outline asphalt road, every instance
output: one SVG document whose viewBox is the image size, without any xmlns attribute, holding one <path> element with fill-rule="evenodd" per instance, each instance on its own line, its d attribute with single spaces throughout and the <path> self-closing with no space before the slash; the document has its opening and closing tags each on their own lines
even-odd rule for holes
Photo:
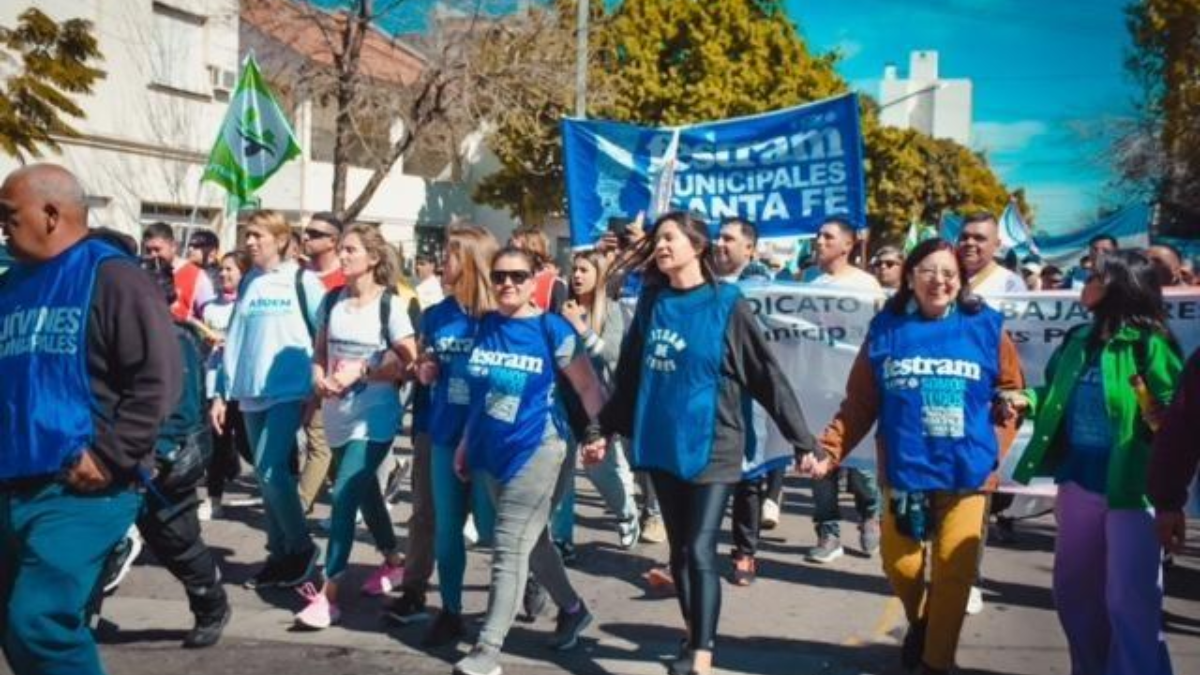
<svg viewBox="0 0 1200 675">
<path fill-rule="evenodd" d="M 103 655 L 112 675 L 162 674 L 367 675 L 376 673 L 445 674 L 470 644 L 428 653 L 418 646 L 425 627 L 392 628 L 381 622 L 378 600 L 347 593 L 342 624 L 318 633 L 294 631 L 290 617 L 303 603 L 293 591 L 251 592 L 240 587 L 264 557 L 259 507 L 230 508 L 228 518 L 206 523 L 205 536 L 221 557 L 236 613 L 220 646 L 199 652 L 178 649 L 178 642 L 191 622 L 182 588 L 145 553 L 117 593 L 104 604 Z M 807 489 L 799 479 L 790 479 L 784 521 L 763 543 L 758 582 L 747 589 L 726 585 L 717 656 L 718 672 L 753 674 L 899 675 L 898 646 L 904 625 L 903 614 L 880 571 L 878 560 L 851 553 L 827 567 L 803 562 L 803 552 L 814 543 Z M 605 516 L 591 486 L 581 478 L 577 538 L 580 556 L 570 575 L 597 619 L 576 652 L 553 654 L 541 645 L 554 626 L 548 616 L 531 625 L 518 623 L 506 646 L 505 667 L 508 674 L 603 673 L 634 675 L 666 673 L 663 660 L 680 640 L 682 626 L 674 599 L 650 589 L 641 576 L 666 556 L 666 545 L 641 545 L 629 552 L 619 550 L 613 521 Z M 1070 672 L 1065 642 L 1053 611 L 1049 587 L 1054 527 L 1051 517 L 1019 522 L 1017 543 L 989 546 L 985 566 L 985 611 L 967 619 L 958 656 L 962 672 L 980 675 L 1050 675 Z M 1200 551 L 1193 547 L 1168 574 L 1167 630 L 1176 674 L 1200 673 Z M 486 604 L 487 551 L 470 552 L 465 605 L 472 628 Z M 353 591 L 379 559 L 361 528 L 346 589 Z M 856 528 L 845 523 L 846 544 L 856 544 Z M 401 502 L 392 514 L 401 525 L 408 508 Z M 1192 528 L 1192 542 L 1200 541 L 1200 525 Z"/>
</svg>

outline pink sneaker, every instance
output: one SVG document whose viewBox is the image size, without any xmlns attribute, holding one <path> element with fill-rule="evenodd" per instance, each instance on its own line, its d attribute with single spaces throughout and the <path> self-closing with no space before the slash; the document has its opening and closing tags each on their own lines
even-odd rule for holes
<svg viewBox="0 0 1200 675">
<path fill-rule="evenodd" d="M 323 591 L 319 590 L 310 582 L 303 585 L 298 591 L 308 602 L 307 606 L 293 617 L 295 622 L 298 626 L 318 630 L 327 628 L 340 620 L 340 611 L 336 605 L 330 602 Z"/>
<path fill-rule="evenodd" d="M 404 576 L 404 565 L 393 566 L 384 561 L 362 585 L 361 591 L 364 595 L 373 596 L 381 596 L 399 588 Z"/>
</svg>

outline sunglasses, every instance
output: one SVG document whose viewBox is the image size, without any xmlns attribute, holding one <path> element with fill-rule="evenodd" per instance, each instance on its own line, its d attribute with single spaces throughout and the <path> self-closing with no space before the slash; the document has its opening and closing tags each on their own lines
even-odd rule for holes
<svg viewBox="0 0 1200 675">
<path fill-rule="evenodd" d="M 334 237 L 334 233 L 309 228 L 303 231 L 304 236 L 310 239 L 318 239 Z"/>
<path fill-rule="evenodd" d="M 532 273 L 527 270 L 491 270 L 489 277 L 493 285 L 499 286 L 504 284 L 507 280 L 511 280 L 514 285 L 519 285 L 523 284 L 532 278 Z"/>
<path fill-rule="evenodd" d="M 879 260 L 875 262 L 875 267 L 884 268 L 890 268 L 898 266 L 901 264 L 899 261 L 893 260 Z"/>
</svg>

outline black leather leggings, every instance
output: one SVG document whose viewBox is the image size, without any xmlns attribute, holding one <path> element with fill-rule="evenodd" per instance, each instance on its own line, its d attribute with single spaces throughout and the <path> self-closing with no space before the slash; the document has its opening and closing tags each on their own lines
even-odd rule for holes
<svg viewBox="0 0 1200 675">
<path fill-rule="evenodd" d="M 670 545 L 670 565 L 682 614 L 689 628 L 689 645 L 692 649 L 713 650 L 721 602 L 721 592 L 717 558 L 717 542 L 726 505 L 733 488 L 733 484 L 694 484 L 662 471 L 652 471 L 651 476 L 660 506 Z"/>
</svg>

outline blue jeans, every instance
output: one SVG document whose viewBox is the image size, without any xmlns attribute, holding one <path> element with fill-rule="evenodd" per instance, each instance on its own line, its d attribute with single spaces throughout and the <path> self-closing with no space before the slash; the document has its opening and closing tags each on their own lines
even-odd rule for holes
<svg viewBox="0 0 1200 675">
<path fill-rule="evenodd" d="M 583 467 L 585 474 L 599 493 L 609 511 L 617 516 L 621 530 L 633 529 L 638 517 L 638 511 L 634 496 L 633 477 L 620 442 L 615 440 L 609 444 L 603 461 L 595 465 Z M 551 537 L 556 542 L 573 543 L 573 533 L 575 522 L 575 470 L 577 443 L 571 439 L 567 444 L 568 452 L 566 462 L 570 476 L 561 499 L 555 507 L 551 519 Z"/>
<path fill-rule="evenodd" d="M 385 554 L 393 553 L 397 547 L 395 534 L 375 472 L 391 450 L 391 441 L 377 441 L 355 440 L 332 450 L 338 461 L 338 469 L 332 496 L 331 525 L 326 556 L 325 573 L 327 578 L 335 580 L 345 571 L 354 541 L 356 512 L 361 509 L 364 521 L 372 535 L 379 550 Z"/>
<path fill-rule="evenodd" d="M 313 544 L 307 529 L 296 478 L 292 468 L 292 461 L 298 451 L 296 434 L 301 425 L 304 404 L 303 400 L 277 404 L 265 410 L 256 412 L 242 411 L 248 440 L 253 456 L 256 475 L 264 503 L 267 531 L 267 549 L 271 557 L 294 555 L 310 550 Z"/>
<path fill-rule="evenodd" d="M 481 540 L 485 535 L 490 539 L 494 530 L 495 513 L 491 499 L 481 481 L 477 480 L 466 483 L 459 480 L 453 469 L 454 448 L 435 445 L 431 453 L 431 478 L 434 510 L 434 550 L 443 610 L 458 614 L 462 612 L 462 594 L 466 560 L 466 552 L 463 531 L 469 505 L 473 510 Z"/>
<path fill-rule="evenodd" d="M 84 609 L 93 593 L 106 558 L 130 528 L 140 508 L 141 496 L 126 487 L 112 488 L 93 494 L 78 494 L 57 483 L 48 483 L 34 488 L 0 491 L 0 629 L 5 657 L 15 675 L 101 675 L 105 672 L 91 632 L 85 622 Z"/>
<path fill-rule="evenodd" d="M 842 469 L 830 473 L 825 478 L 811 481 L 814 504 L 813 522 L 819 537 L 827 536 L 840 537 L 840 524 L 841 516 L 838 495 L 838 482 Z M 862 523 L 880 516 L 880 500 L 878 484 L 873 472 L 851 467 L 846 467 L 848 490 L 854 496 L 855 506 Z"/>
</svg>

